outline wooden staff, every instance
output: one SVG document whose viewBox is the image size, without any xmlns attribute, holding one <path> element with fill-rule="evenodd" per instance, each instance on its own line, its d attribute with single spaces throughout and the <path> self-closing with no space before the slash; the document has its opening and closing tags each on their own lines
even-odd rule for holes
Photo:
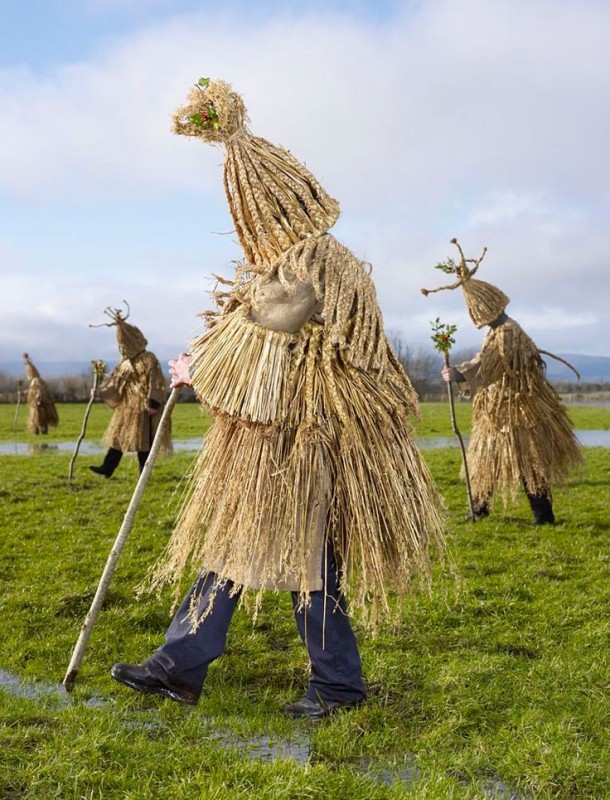
<svg viewBox="0 0 610 800">
<path fill-rule="evenodd" d="M 16 433 L 17 431 L 18 420 L 20 408 L 22 390 L 24 381 L 20 378 L 17 383 L 18 388 L 17 391 L 17 402 L 14 419 L 13 426 L 13 432 Z"/>
<path fill-rule="evenodd" d="M 450 413 L 453 431 L 457 437 L 460 447 L 469 507 L 469 520 L 476 523 L 476 517 L 472 495 L 465 445 L 457 424 L 452 383 L 450 379 L 447 383 L 447 387 L 450 409 Z M 445 368 L 451 370 L 449 354 L 451 347 L 455 342 L 453 335 L 457 331 L 457 326 L 443 324 L 438 317 L 432 324 L 433 335 L 432 339 L 437 350 L 442 353 L 444 362 Z"/>
<path fill-rule="evenodd" d="M 84 438 L 89 417 L 92 406 L 95 400 L 94 394 L 98 387 L 99 381 L 106 371 L 106 364 L 102 361 L 92 361 L 92 369 L 94 374 L 94 378 L 91 396 L 85 411 L 81 432 L 77 441 L 75 447 L 69 466 L 68 476 L 68 480 L 71 480 L 73 476 L 73 469 L 76 458 L 78 454 L 81 443 Z"/>
<path fill-rule="evenodd" d="M 181 391 L 181 387 L 174 387 L 166 404 L 149 454 L 129 504 L 119 531 L 109 555 L 93 600 L 82 627 L 63 681 L 63 685 L 68 692 L 73 688 L 84 653 L 94 625 L 105 598 L 106 593 L 124 545 L 131 530 L 142 495 L 150 476 L 162 442 L 163 435 Z"/>
</svg>

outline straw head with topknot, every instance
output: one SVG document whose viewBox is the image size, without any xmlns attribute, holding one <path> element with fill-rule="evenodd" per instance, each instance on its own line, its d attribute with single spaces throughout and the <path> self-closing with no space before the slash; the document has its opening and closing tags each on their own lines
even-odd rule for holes
<svg viewBox="0 0 610 800">
<path fill-rule="evenodd" d="M 435 267 L 447 274 L 454 274 L 459 279 L 452 284 L 432 289 L 421 289 L 422 294 L 426 296 L 431 293 L 458 288 L 462 288 L 470 317 L 478 329 L 490 324 L 502 314 L 510 301 L 509 297 L 492 284 L 473 278 L 485 256 L 488 248 L 484 247 L 478 259 L 467 259 L 457 239 L 453 238 L 451 242 L 458 250 L 460 258 L 458 262 L 450 258 Z"/>
<path fill-rule="evenodd" d="M 133 359 L 145 350 L 148 343 L 140 329 L 126 321 L 130 313 L 130 308 L 128 303 L 124 300 L 125 305 L 127 310 L 124 313 L 121 309 L 108 307 L 104 310 L 104 314 L 111 318 L 112 322 L 95 325 L 90 324 L 89 327 L 116 327 L 117 345 L 122 358 Z"/>
<path fill-rule="evenodd" d="M 225 142 L 231 137 L 246 130 L 247 117 L 246 108 L 240 95 L 233 91 L 230 85 L 223 81 L 213 81 L 208 78 L 201 78 L 189 92 L 186 103 L 177 109 L 173 116 L 172 130 L 175 134 L 197 137 L 209 143 Z"/>
<path fill-rule="evenodd" d="M 288 151 L 260 137 L 253 136 L 247 127 L 247 111 L 241 98 L 228 83 L 201 78 L 188 94 L 187 103 L 179 108 L 173 116 L 173 131 L 177 134 L 196 137 L 213 144 L 225 144 L 224 187 L 232 218 L 249 267 L 256 271 L 259 266 L 270 262 L 304 239 L 323 235 L 334 225 L 340 214 L 338 202 L 330 197 L 311 172 Z"/>
</svg>

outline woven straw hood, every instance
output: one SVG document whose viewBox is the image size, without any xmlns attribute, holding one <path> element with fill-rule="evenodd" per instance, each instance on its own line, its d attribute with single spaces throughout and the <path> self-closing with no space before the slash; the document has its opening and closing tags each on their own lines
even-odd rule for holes
<svg viewBox="0 0 610 800">
<path fill-rule="evenodd" d="M 27 379 L 31 381 L 36 378 L 40 378 L 40 374 L 38 370 L 32 362 L 30 357 L 28 353 L 23 353 L 23 359 L 25 364 L 26 374 Z"/>
<path fill-rule="evenodd" d="M 122 358 L 133 359 L 144 351 L 148 343 L 140 329 L 126 321 L 130 313 L 130 308 L 128 303 L 124 301 L 127 308 L 126 314 L 119 309 L 113 309 L 109 307 L 104 310 L 104 314 L 111 318 L 112 322 L 99 325 L 90 325 L 90 327 L 116 327 L 116 333 L 118 348 Z"/>
<path fill-rule="evenodd" d="M 116 324 L 116 332 L 118 348 L 123 358 L 134 358 L 143 351 L 144 351 L 147 345 L 147 340 L 139 329 L 119 318 Z"/>
<path fill-rule="evenodd" d="M 202 79 L 188 94 L 187 103 L 176 111 L 173 117 L 173 131 L 178 134 L 197 137 L 209 143 L 225 144 L 224 185 L 230 210 L 240 242 L 250 264 L 261 264 L 279 256 L 301 240 L 322 234 L 333 226 L 340 214 L 338 202 L 330 197 L 312 174 L 286 150 L 250 133 L 247 127 L 247 112 L 241 97 L 225 82 Z"/>
<path fill-rule="evenodd" d="M 502 314 L 510 301 L 509 297 L 492 284 L 471 278 L 476 272 L 485 255 L 488 248 L 484 248 L 479 259 L 466 259 L 458 241 L 454 238 L 450 242 L 456 245 L 460 254 L 460 263 L 456 265 L 452 258 L 438 267 L 449 274 L 454 274 L 458 276 L 458 280 L 453 284 L 432 289 L 421 289 L 424 295 L 448 289 L 452 290 L 461 286 L 466 302 L 470 317 L 478 329 L 490 324 Z M 472 269 L 468 267 L 468 263 L 475 264 Z"/>
</svg>

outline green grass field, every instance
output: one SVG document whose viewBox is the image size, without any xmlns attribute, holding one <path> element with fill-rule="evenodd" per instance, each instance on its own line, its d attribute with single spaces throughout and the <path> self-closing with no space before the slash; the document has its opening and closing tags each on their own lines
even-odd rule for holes
<svg viewBox="0 0 610 800">
<path fill-rule="evenodd" d="M 203 800 L 333 798 L 355 800 L 386 798 L 610 798 L 610 519 L 610 450 L 586 448 L 586 468 L 555 493 L 556 527 L 533 528 L 525 498 L 474 526 L 464 520 L 466 500 L 459 478 L 459 451 L 448 448 L 424 453 L 450 511 L 450 550 L 458 578 L 439 569 L 431 596 L 414 596 L 404 603 L 401 625 L 381 629 L 375 639 L 365 636 L 355 619 L 367 681 L 375 688 L 367 705 L 317 724 L 285 720 L 281 707 L 299 696 L 307 681 L 307 660 L 293 621 L 289 596 L 268 594 L 255 625 L 242 609 L 235 615 L 226 655 L 211 667 L 204 697 L 194 710 L 132 692 L 111 680 L 108 670 L 116 660 L 141 661 L 160 643 L 170 615 L 171 595 L 136 597 L 136 590 L 171 533 L 180 481 L 195 454 L 180 454 L 158 462 L 85 656 L 75 691 L 68 698 L 58 690 L 80 627 L 137 479 L 135 458 L 127 458 L 111 481 L 95 477 L 85 466 L 100 459 L 80 456 L 71 485 L 66 479 L 70 454 L 50 451 L 33 456 L 0 456 L 2 515 L 0 543 L 0 799 Z M 208 424 L 194 404 L 177 406 L 173 433 L 181 439 L 201 435 Z M 451 435 L 446 404 L 424 405 L 419 435 Z M 47 441 L 76 440 L 85 406 L 60 406 L 60 426 Z M 578 407 L 570 410 L 576 428 L 610 429 L 610 409 Z M 36 440 L 22 430 L 13 436 L 14 406 L 0 406 L 0 442 Z M 99 440 L 109 414 L 96 404 L 86 438 Z M 459 404 L 460 424 L 467 432 L 470 406 Z"/>
</svg>

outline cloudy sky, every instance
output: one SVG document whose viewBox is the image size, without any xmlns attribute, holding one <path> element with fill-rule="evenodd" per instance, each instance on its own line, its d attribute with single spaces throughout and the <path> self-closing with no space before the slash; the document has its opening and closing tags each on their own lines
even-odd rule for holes
<svg viewBox="0 0 610 800">
<path fill-rule="evenodd" d="M 15 361 L 27 349 L 36 361 L 116 357 L 113 332 L 87 326 L 103 320 L 102 309 L 130 301 L 133 322 L 143 328 L 152 349 L 163 358 L 183 350 L 209 300 L 213 272 L 230 275 L 232 261 L 240 258 L 222 189 L 222 153 L 199 142 L 170 134 L 170 115 L 199 76 L 223 77 L 244 95 L 255 133 L 285 146 L 306 163 L 343 208 L 334 235 L 371 263 L 387 328 L 400 331 L 413 347 L 429 345 L 430 320 L 437 316 L 458 325 L 458 346 L 475 346 L 483 335 L 468 322 L 460 292 L 421 297 L 419 287 L 438 285 L 445 277 L 432 266 L 452 253 L 449 239 L 457 235 L 469 255 L 490 249 L 478 276 L 500 286 L 513 299 L 509 310 L 544 350 L 607 356 L 609 291 L 610 133 L 610 2 L 599 0 L 218 0 L 3 0 L 0 43 L 0 362 Z"/>
</svg>

